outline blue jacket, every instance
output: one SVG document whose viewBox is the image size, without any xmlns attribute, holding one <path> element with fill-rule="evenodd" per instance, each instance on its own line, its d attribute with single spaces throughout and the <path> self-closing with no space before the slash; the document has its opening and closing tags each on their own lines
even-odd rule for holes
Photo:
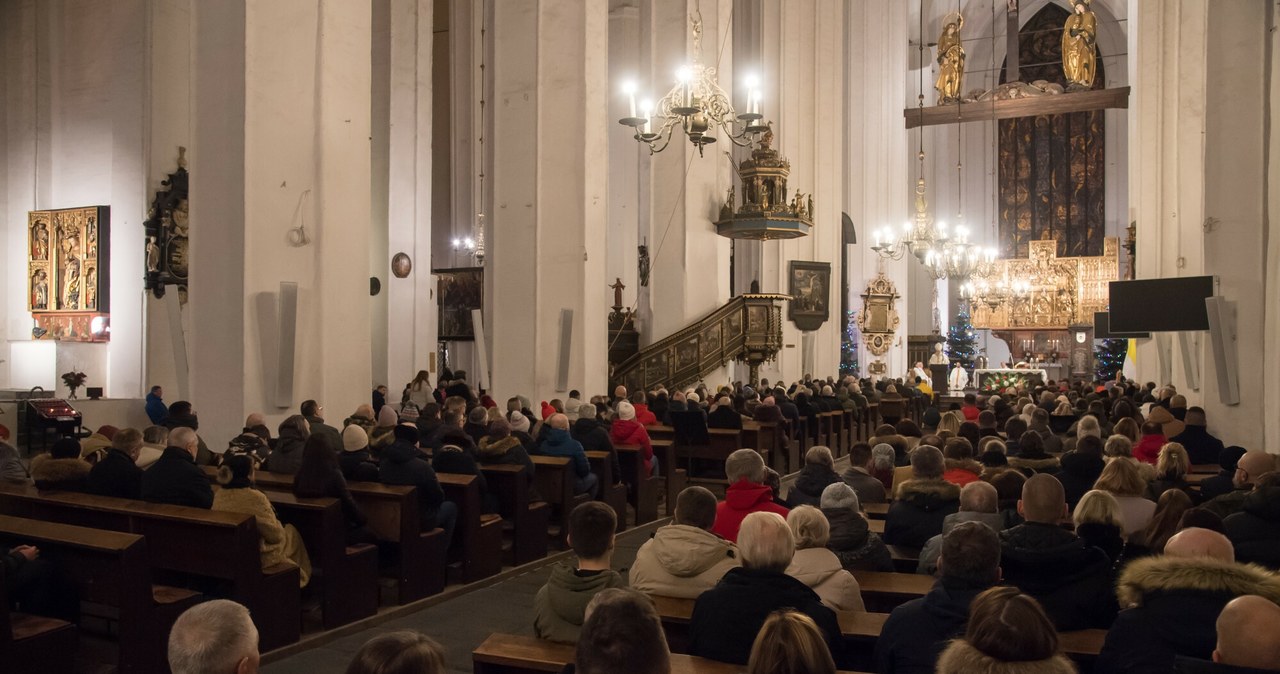
<svg viewBox="0 0 1280 674">
<path fill-rule="evenodd" d="M 146 400 L 145 410 L 152 423 L 158 425 L 167 417 L 168 411 L 167 407 L 159 395 L 152 393 L 148 393 Z"/>
<path fill-rule="evenodd" d="M 590 464 L 581 443 L 573 439 L 569 431 L 544 426 L 545 432 L 545 440 L 538 446 L 537 453 L 549 456 L 557 456 L 572 459 L 577 477 L 585 477 L 591 473 Z"/>
</svg>

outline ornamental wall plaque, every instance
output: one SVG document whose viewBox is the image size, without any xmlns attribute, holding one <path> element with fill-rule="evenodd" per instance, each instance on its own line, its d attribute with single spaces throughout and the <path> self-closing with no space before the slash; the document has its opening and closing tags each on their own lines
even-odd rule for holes
<svg viewBox="0 0 1280 674">
<path fill-rule="evenodd" d="M 857 324 L 865 345 L 870 353 L 875 356 L 881 356 L 888 352 L 900 323 L 899 315 L 894 306 L 899 297 L 893 282 L 881 272 L 868 285 L 866 290 L 862 295 L 864 306 L 857 318 Z"/>
</svg>

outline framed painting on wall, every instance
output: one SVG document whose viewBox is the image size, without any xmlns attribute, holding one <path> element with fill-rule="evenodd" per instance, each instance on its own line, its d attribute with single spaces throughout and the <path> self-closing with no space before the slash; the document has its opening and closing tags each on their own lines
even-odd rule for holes
<svg viewBox="0 0 1280 674">
<path fill-rule="evenodd" d="M 830 318 L 830 284 L 831 269 L 830 262 L 798 261 L 789 261 L 788 289 L 791 299 L 788 304 L 788 317 L 800 330 L 809 331 L 816 330 Z"/>
<path fill-rule="evenodd" d="M 471 311 L 483 308 L 484 284 L 482 267 L 469 267 L 432 270 L 438 277 L 437 297 L 439 309 L 438 340 L 443 341 L 474 341 L 475 334 Z"/>
</svg>

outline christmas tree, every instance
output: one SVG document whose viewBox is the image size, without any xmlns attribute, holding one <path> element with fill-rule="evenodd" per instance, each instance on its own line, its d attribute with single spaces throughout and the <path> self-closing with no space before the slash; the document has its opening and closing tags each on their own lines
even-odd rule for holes
<svg viewBox="0 0 1280 674">
<path fill-rule="evenodd" d="M 972 368 L 977 354 L 977 334 L 972 324 L 967 303 L 961 302 L 956 322 L 949 327 L 947 339 L 947 353 L 950 360 L 954 363 L 958 362 L 964 369 L 968 370 Z"/>
<path fill-rule="evenodd" d="M 1113 380 L 1122 367 L 1127 353 L 1128 344 L 1126 339 L 1114 339 L 1110 338 L 1095 342 L 1096 376 L 1099 381 L 1108 381 Z"/>
<path fill-rule="evenodd" d="M 848 311 L 845 323 L 845 332 L 841 347 L 841 360 L 839 368 L 841 376 L 859 376 L 858 347 L 859 338 L 854 311 Z"/>
</svg>

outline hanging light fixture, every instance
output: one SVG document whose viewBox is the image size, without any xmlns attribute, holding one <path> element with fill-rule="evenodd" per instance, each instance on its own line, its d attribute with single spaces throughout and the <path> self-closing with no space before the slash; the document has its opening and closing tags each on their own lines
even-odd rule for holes
<svg viewBox="0 0 1280 674">
<path fill-rule="evenodd" d="M 628 98 L 629 116 L 619 120 L 620 124 L 635 129 L 634 138 L 649 147 L 651 154 L 663 151 L 670 143 L 677 126 L 702 157 L 704 147 L 717 141 L 714 133 L 718 130 L 734 144 L 743 147 L 752 147 L 758 135 L 768 130 L 761 112 L 761 92 L 758 79 L 750 76 L 746 81 L 747 103 L 744 113 L 737 113 L 726 93 L 717 83 L 717 68 L 701 64 L 701 47 L 702 25 L 700 10 L 696 10 L 690 19 L 693 38 L 693 63 L 677 69 L 675 86 L 655 104 L 643 98 L 638 109 L 636 104 L 637 86 L 633 81 L 624 84 L 623 89 Z"/>
<path fill-rule="evenodd" d="M 486 18 L 484 12 L 484 3 L 480 3 L 481 9 L 479 62 L 479 125 L 477 160 L 478 195 L 475 219 L 471 226 L 472 236 L 456 237 L 452 240 L 452 248 L 455 254 L 462 253 L 473 258 L 476 266 L 483 266 L 486 254 L 485 241 L 485 153 L 484 148 L 485 102 L 485 67 L 484 56 L 485 52 Z"/>
</svg>

